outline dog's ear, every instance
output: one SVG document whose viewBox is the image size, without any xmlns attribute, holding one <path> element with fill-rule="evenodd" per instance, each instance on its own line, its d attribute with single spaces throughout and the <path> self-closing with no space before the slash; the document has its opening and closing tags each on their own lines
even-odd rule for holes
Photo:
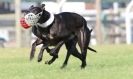
<svg viewBox="0 0 133 79">
<path fill-rule="evenodd" d="M 45 4 L 41 4 L 41 7 L 44 11 L 45 9 Z"/>
<path fill-rule="evenodd" d="M 31 5 L 31 8 L 35 7 L 33 6 L 35 5 Z"/>
<path fill-rule="evenodd" d="M 31 5 L 29 9 L 29 10 L 33 8 L 34 6 L 35 5 Z"/>
</svg>

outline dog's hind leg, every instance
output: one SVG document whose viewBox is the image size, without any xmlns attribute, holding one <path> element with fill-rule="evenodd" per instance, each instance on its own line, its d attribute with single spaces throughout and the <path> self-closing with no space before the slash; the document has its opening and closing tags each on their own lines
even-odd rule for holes
<svg viewBox="0 0 133 79">
<path fill-rule="evenodd" d="M 66 67 L 66 66 L 68 62 L 69 57 L 70 57 L 71 50 L 72 44 L 71 46 L 71 41 L 67 41 L 65 44 L 67 50 L 67 54 L 64 62 L 62 66 L 61 65 L 61 69 L 65 67 Z"/>
<path fill-rule="evenodd" d="M 89 44 L 90 40 L 90 35 L 89 36 L 88 38 L 88 34 L 90 34 L 86 29 L 88 27 L 82 27 L 78 33 L 77 32 L 78 39 L 78 43 L 81 50 L 82 60 L 81 68 L 85 68 L 86 66 L 86 60 L 87 52 L 87 48 Z"/>
<path fill-rule="evenodd" d="M 42 44 L 43 42 L 41 39 L 37 38 L 36 40 L 32 45 L 30 56 L 30 60 L 32 60 L 34 57 L 35 52 L 36 48 L 36 46 Z"/>
<path fill-rule="evenodd" d="M 60 67 L 62 68 L 66 67 L 68 63 L 69 58 L 71 54 L 77 58 L 81 60 L 82 60 L 82 56 L 81 55 L 78 51 L 77 48 L 72 46 L 72 48 L 68 49 L 68 50 L 65 61 L 64 62 L 62 66 Z"/>
<path fill-rule="evenodd" d="M 82 60 L 82 56 L 81 55 L 78 51 L 76 47 L 77 39 L 78 38 L 74 38 L 74 39 L 69 40 L 65 43 L 67 51 L 66 59 L 65 60 L 62 66 L 60 67 L 62 68 L 66 67 L 70 56 L 71 54 L 77 58 L 81 60 Z"/>
</svg>

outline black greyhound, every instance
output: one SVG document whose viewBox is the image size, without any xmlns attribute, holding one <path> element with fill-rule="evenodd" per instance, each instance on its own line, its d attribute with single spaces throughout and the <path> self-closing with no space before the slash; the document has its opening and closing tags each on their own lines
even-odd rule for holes
<svg viewBox="0 0 133 79">
<path fill-rule="evenodd" d="M 46 45 L 44 44 L 43 43 L 42 51 L 47 48 L 47 47 L 51 45 L 55 45 L 60 48 L 65 42 L 66 45 L 67 41 L 67 40 L 71 39 L 72 36 L 73 38 L 73 36 L 78 39 L 77 40 L 77 41 L 81 50 L 81 56 L 80 53 L 78 54 L 80 55 L 79 58 L 81 59 L 82 63 L 81 68 L 85 68 L 86 66 L 86 58 L 87 50 L 90 40 L 90 30 L 88 29 L 86 20 L 81 16 L 75 13 L 65 12 L 58 14 L 52 16 L 52 14 L 45 10 L 44 5 L 42 6 L 36 6 L 38 7 L 31 6 L 28 13 L 32 13 L 32 14 L 40 16 L 39 17 L 39 18 L 36 23 L 38 25 L 33 26 L 34 29 L 35 27 L 40 34 L 37 34 L 36 31 L 32 31 L 36 36 L 44 41 L 46 40 L 49 41 Z M 55 52 L 53 53 L 54 57 L 53 59 L 55 60 L 57 57 L 58 52 Z M 43 58 L 41 57 L 43 53 L 43 52 L 41 52 L 40 51 L 39 58 Z M 35 55 L 33 54 L 35 53 L 31 52 L 31 58 Z M 53 19 L 50 18 L 55 18 Z M 31 16 L 33 15 L 29 15 Z M 52 44 L 49 44 L 50 43 Z M 75 49 L 75 46 L 74 47 Z"/>
</svg>

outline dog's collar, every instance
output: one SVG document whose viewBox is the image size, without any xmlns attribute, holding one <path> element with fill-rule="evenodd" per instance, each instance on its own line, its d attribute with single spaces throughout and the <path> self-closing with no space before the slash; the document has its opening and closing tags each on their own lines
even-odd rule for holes
<svg viewBox="0 0 133 79">
<path fill-rule="evenodd" d="M 54 14 L 50 13 L 50 18 L 45 22 L 41 24 L 39 23 L 37 23 L 37 25 L 43 28 L 46 28 L 50 26 L 54 21 Z"/>
</svg>

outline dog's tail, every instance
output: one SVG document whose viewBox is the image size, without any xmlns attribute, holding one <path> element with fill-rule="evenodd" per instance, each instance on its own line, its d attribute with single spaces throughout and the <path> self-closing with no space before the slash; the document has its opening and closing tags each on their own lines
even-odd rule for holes
<svg viewBox="0 0 133 79">
<path fill-rule="evenodd" d="M 89 50 L 97 53 L 98 52 L 94 49 L 90 47 L 87 47 L 88 50 L 89 48 Z M 94 28 L 93 28 L 89 30 L 90 35 L 91 33 L 92 32 Z M 88 27 L 88 29 L 89 29 L 89 28 Z"/>
<path fill-rule="evenodd" d="M 87 47 L 88 50 L 89 48 L 89 50 L 97 53 L 98 52 L 94 49 L 90 47 Z"/>
</svg>

